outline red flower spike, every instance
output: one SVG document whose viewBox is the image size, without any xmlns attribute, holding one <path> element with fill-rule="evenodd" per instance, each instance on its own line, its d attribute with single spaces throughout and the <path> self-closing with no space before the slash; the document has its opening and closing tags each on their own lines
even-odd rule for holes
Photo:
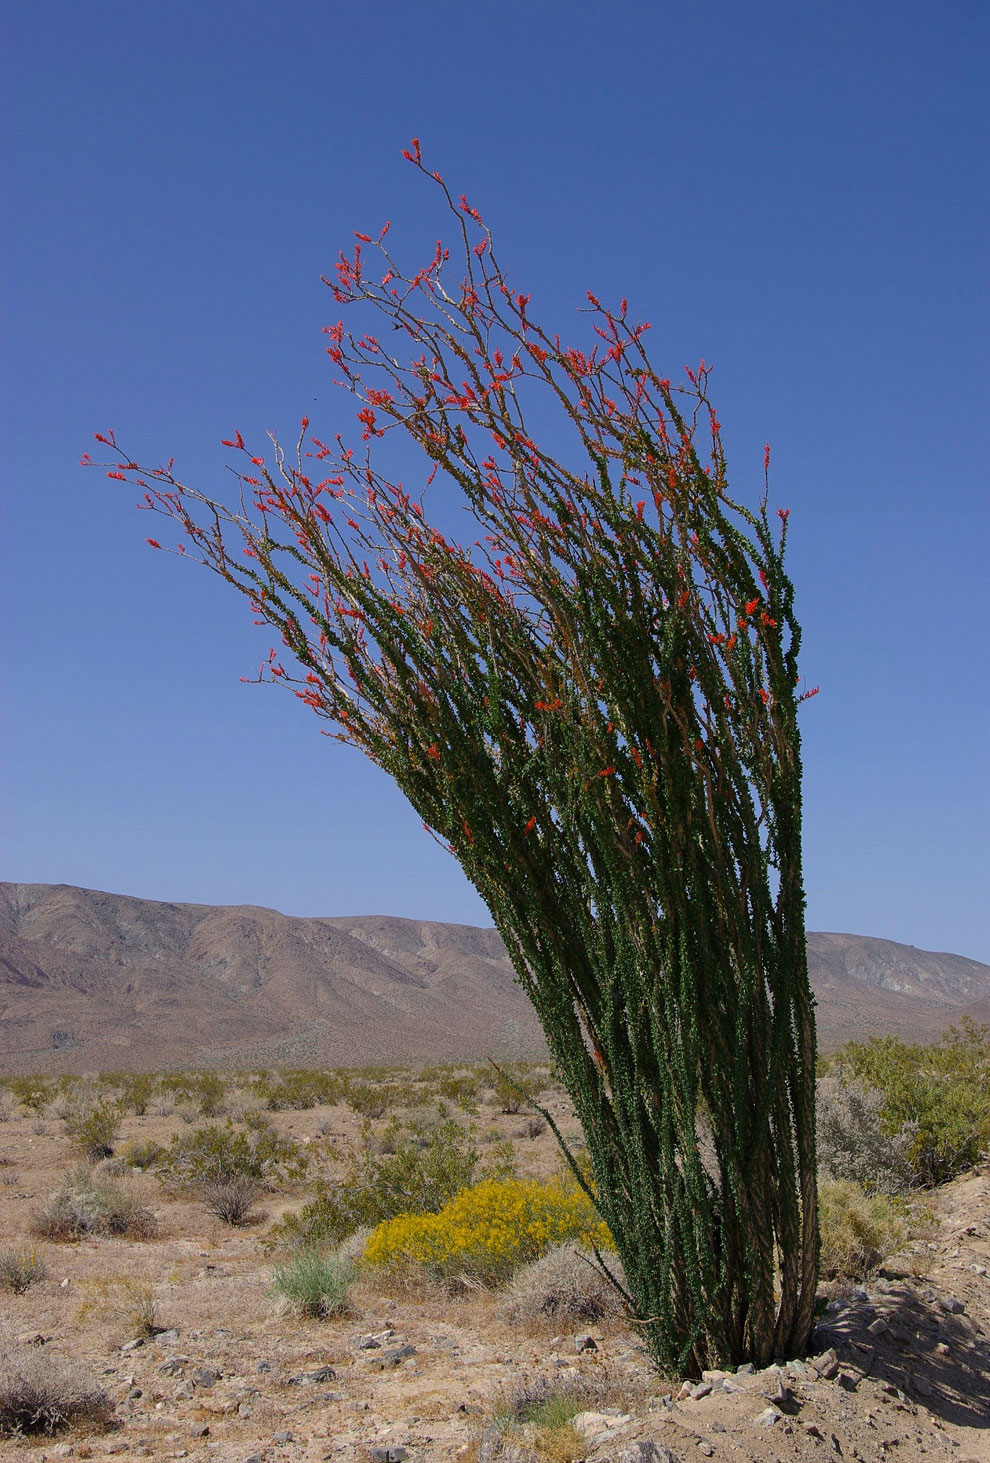
<svg viewBox="0 0 990 1463">
<path fill-rule="evenodd" d="M 746 602 L 745 607 L 745 612 L 747 616 L 753 614 L 760 602 L 759 597 L 753 599 Z"/>
<path fill-rule="evenodd" d="M 106 474 L 107 478 L 123 481 L 127 481 L 124 473 L 117 471 L 108 471 Z"/>
<path fill-rule="evenodd" d="M 527 835 L 530 833 L 535 826 L 537 820 L 535 816 L 528 821 L 523 832 Z"/>
<path fill-rule="evenodd" d="M 428 749 L 427 755 L 432 759 L 439 760 L 440 754 L 437 744 L 432 744 Z"/>
<path fill-rule="evenodd" d="M 161 546 L 159 542 L 151 538 L 147 538 L 145 541 L 148 545 L 155 549 L 161 549 Z"/>
</svg>

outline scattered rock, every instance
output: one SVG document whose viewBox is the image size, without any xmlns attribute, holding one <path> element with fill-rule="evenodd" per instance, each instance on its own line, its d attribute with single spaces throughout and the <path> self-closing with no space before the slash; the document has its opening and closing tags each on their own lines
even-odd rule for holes
<svg viewBox="0 0 990 1463">
<path fill-rule="evenodd" d="M 755 1366 L 751 1361 L 737 1366 L 735 1375 L 740 1376 L 745 1376 L 753 1374 L 755 1371 Z"/>
<path fill-rule="evenodd" d="M 776 1407 L 771 1405 L 754 1418 L 754 1422 L 758 1425 L 766 1427 L 773 1427 L 780 1419 L 782 1414 Z"/>
<path fill-rule="evenodd" d="M 122 1353 L 129 1353 L 144 1346 L 145 1342 L 143 1338 L 135 1338 L 121 1345 L 119 1349 Z"/>
<path fill-rule="evenodd" d="M 195 1385 L 205 1390 L 211 1390 L 221 1379 L 222 1373 L 212 1368 L 202 1367 L 197 1369 L 193 1375 Z"/>
<path fill-rule="evenodd" d="M 711 1394 L 713 1389 L 711 1381 L 703 1381 L 696 1384 L 690 1388 L 689 1395 L 693 1400 L 699 1400 Z"/>
<path fill-rule="evenodd" d="M 384 1349 L 378 1365 L 382 1370 L 395 1368 L 407 1359 L 416 1354 L 416 1348 L 408 1343 L 400 1346 Z"/>
<path fill-rule="evenodd" d="M 409 1457 L 408 1450 L 402 1446 L 376 1446 L 368 1448 L 368 1455 L 372 1463 L 401 1463 Z"/>
<path fill-rule="evenodd" d="M 623 1448 L 619 1453 L 618 1463 L 682 1463 L 673 1451 L 664 1445 L 651 1440 L 633 1442 Z"/>
<path fill-rule="evenodd" d="M 156 1343 L 161 1346 L 167 1346 L 176 1344 L 179 1339 L 179 1331 L 175 1328 L 159 1332 L 154 1339 Z"/>
<path fill-rule="evenodd" d="M 589 1334 L 575 1337 L 575 1350 L 579 1353 L 590 1351 L 597 1351 L 598 1347 L 594 1338 Z"/>
<path fill-rule="evenodd" d="M 585 1411 L 575 1415 L 572 1419 L 572 1426 L 586 1438 L 596 1437 L 607 1434 L 633 1421 L 631 1414 Z"/>
<path fill-rule="evenodd" d="M 294 1375 L 288 1379 L 290 1384 L 305 1386 L 321 1384 L 336 1378 L 336 1373 L 331 1366 L 323 1366 L 311 1372 Z"/>
<path fill-rule="evenodd" d="M 834 1348 L 830 1348 L 817 1356 L 809 1359 L 809 1364 L 823 1380 L 832 1380 L 838 1373 L 840 1364 Z"/>
<path fill-rule="evenodd" d="M 888 1330 L 888 1324 L 883 1316 L 877 1316 L 867 1327 L 867 1331 L 874 1336 L 880 1336 Z"/>
<path fill-rule="evenodd" d="M 965 1311 L 965 1303 L 955 1297 L 942 1298 L 939 1303 L 942 1309 L 950 1314 L 955 1315 L 963 1314 Z"/>
</svg>

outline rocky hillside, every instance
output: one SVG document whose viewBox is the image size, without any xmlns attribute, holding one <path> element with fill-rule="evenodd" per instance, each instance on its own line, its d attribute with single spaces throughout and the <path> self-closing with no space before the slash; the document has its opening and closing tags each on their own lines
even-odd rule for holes
<svg viewBox="0 0 990 1463">
<path fill-rule="evenodd" d="M 539 1025 L 495 929 L 377 916 L 296 919 L 265 908 L 170 904 L 66 886 L 0 884 L 0 1069 L 7 1072 L 160 1069 L 175 1065 L 216 1066 L 398 1063 L 461 1057 L 537 1055 L 543 1048 Z M 848 1037 L 890 1031 L 910 1039 L 930 1040 L 968 1011 L 978 1019 L 990 1019 L 990 967 L 958 956 L 925 952 L 889 941 L 848 934 L 809 934 L 810 969 L 818 1000 L 821 1044 L 832 1047 Z"/>
</svg>

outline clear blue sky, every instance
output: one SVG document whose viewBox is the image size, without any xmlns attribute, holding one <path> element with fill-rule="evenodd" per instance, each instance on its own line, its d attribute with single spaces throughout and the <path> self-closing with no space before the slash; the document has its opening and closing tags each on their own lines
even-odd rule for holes
<svg viewBox="0 0 990 1463">
<path fill-rule="evenodd" d="M 287 694 L 242 684 L 266 650 L 242 602 L 209 574 L 149 551 L 132 490 L 76 465 L 106 426 L 142 461 L 175 456 L 186 479 L 216 490 L 224 479 L 222 436 L 292 430 L 305 411 L 321 435 L 350 427 L 354 404 L 333 390 L 320 328 L 337 314 L 320 278 L 356 228 L 376 230 L 386 218 L 416 259 L 442 226 L 434 194 L 399 156 L 410 137 L 493 226 L 514 283 L 532 294 L 531 312 L 567 336 L 588 287 L 651 320 L 654 362 L 670 374 L 705 356 L 737 493 L 758 493 L 764 440 L 773 443 L 773 500 L 791 509 L 792 569 L 806 632 L 804 671 L 823 693 L 804 707 L 809 927 L 871 934 L 990 960 L 988 877 L 988 655 L 986 4 L 867 0 L 850 3 L 509 0 L 503 4 L 181 0 L 166 5 L 51 0 L 7 6 L 5 42 L 6 431 L 3 456 L 4 830 L 0 878 L 70 883 L 168 900 L 254 903 L 310 915 L 376 913 L 490 924 L 487 909 L 381 771 L 319 733 L 321 724 Z"/>
</svg>

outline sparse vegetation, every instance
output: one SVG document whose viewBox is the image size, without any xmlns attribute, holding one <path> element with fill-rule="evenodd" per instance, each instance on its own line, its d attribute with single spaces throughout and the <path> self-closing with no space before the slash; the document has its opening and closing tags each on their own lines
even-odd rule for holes
<svg viewBox="0 0 990 1463">
<path fill-rule="evenodd" d="M 236 1129 L 229 1121 L 224 1127 L 213 1125 L 197 1128 L 187 1134 L 177 1134 L 158 1159 L 156 1167 L 160 1181 L 167 1190 L 198 1192 L 206 1186 L 228 1184 L 235 1180 L 245 1179 L 253 1181 L 257 1188 L 274 1188 L 281 1182 L 300 1179 L 306 1173 L 307 1159 L 297 1143 L 280 1137 L 267 1119 L 259 1114 L 247 1130 Z"/>
<path fill-rule="evenodd" d="M 435 1212 L 471 1182 L 479 1165 L 478 1151 L 470 1133 L 450 1118 L 403 1128 L 395 1120 L 387 1125 L 374 1146 L 368 1142 L 360 1155 L 353 1158 L 341 1180 L 317 1184 L 315 1194 L 298 1215 L 284 1222 L 278 1234 L 283 1241 L 307 1244 L 337 1244 L 360 1227 L 371 1226 L 405 1212 L 417 1214 Z"/>
</svg>

